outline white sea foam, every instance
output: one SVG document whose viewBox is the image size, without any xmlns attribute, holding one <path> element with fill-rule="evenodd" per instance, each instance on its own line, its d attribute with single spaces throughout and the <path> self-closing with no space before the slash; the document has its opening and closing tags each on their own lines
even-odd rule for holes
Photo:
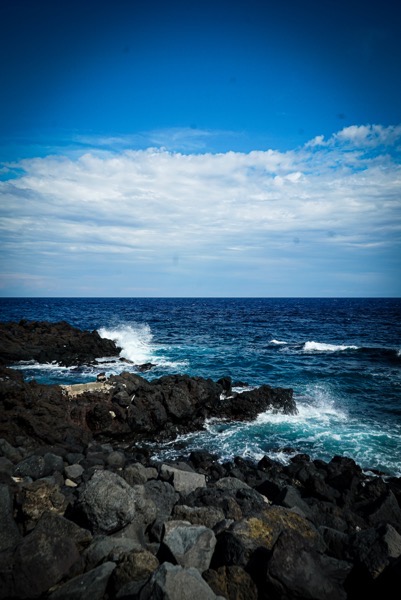
<svg viewBox="0 0 401 600">
<path fill-rule="evenodd" d="M 148 324 L 134 324 L 121 326 L 114 329 L 103 328 L 99 329 L 99 336 L 113 340 L 121 349 L 120 356 L 129 360 L 137 364 L 142 364 L 147 362 L 151 362 L 153 353 L 152 343 L 153 335 Z"/>
<path fill-rule="evenodd" d="M 274 339 L 271 339 L 269 343 L 277 345 L 286 345 L 287 343 L 287 342 Z"/>
<path fill-rule="evenodd" d="M 351 345 L 336 345 L 316 342 L 312 341 L 309 341 L 304 344 L 303 349 L 304 352 L 333 352 L 349 350 L 357 350 L 359 346 Z"/>
<path fill-rule="evenodd" d="M 99 329 L 99 335 L 104 338 L 112 339 L 121 349 L 120 357 L 129 361 L 132 361 L 136 366 L 147 362 L 155 363 L 158 367 L 170 369 L 178 369 L 186 368 L 189 364 L 187 360 L 176 361 L 172 361 L 165 357 L 159 355 L 163 348 L 154 343 L 150 326 L 146 324 L 135 323 L 130 325 L 123 325 L 113 329 L 103 328 Z M 127 369 L 125 364 L 124 369 Z"/>
<path fill-rule="evenodd" d="M 32 369 L 44 371 L 65 371 L 70 369 L 70 367 L 60 365 L 55 361 L 48 363 L 40 363 L 36 361 L 32 360 L 33 361 L 22 361 L 13 365 L 13 369 L 20 370 L 32 370 Z"/>
</svg>

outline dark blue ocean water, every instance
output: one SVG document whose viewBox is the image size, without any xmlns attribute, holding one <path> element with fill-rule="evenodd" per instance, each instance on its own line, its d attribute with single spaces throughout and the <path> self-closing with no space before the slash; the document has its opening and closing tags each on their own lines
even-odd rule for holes
<svg viewBox="0 0 401 600">
<path fill-rule="evenodd" d="M 188 448 L 205 447 L 225 457 L 240 455 L 258 458 L 265 454 L 284 460 L 288 456 L 282 449 L 287 447 L 327 460 L 335 454 L 350 456 L 363 466 L 401 475 L 401 299 L 106 299 L 41 299 L 0 299 L 0 320 L 17 320 L 22 318 L 54 321 L 63 320 L 83 329 L 97 329 L 103 336 L 113 338 L 123 348 L 122 355 L 138 364 L 150 361 L 158 365 L 145 377 L 152 378 L 171 373 L 185 373 L 217 379 L 226 375 L 254 386 L 264 383 L 293 388 L 299 412 L 295 417 L 265 413 L 252 423 L 208 423 L 205 431 L 185 438 Z M 19 365 L 26 377 L 45 382 L 74 383 L 94 380 L 97 373 L 135 369 L 130 365 L 107 361 L 107 356 L 98 366 L 80 369 L 61 368 L 56 365 Z M 175 452 L 172 446 L 165 452 Z"/>
</svg>

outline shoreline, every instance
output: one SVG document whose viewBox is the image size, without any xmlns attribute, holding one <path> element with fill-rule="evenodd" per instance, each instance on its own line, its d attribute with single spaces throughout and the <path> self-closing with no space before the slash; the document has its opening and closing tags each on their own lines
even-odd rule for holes
<svg viewBox="0 0 401 600">
<path fill-rule="evenodd" d="M 237 456 L 231 461 L 220 461 L 219 457 L 201 449 L 173 460 L 155 460 L 145 445 L 146 440 L 170 441 L 178 434 L 199 429 L 208 416 L 249 419 L 268 407 L 293 414 L 296 409 L 291 390 L 267 386 L 233 395 L 229 377 L 215 382 L 196 377 L 166 376 L 151 382 L 129 372 L 97 382 L 60 387 L 25 382 L 20 372 L 0 367 L 0 528 L 0 599 L 46 598 L 60 600 L 71 597 L 86 600 L 148 600 L 155 597 L 177 600 L 187 597 L 259 600 L 278 599 L 355 600 L 372 593 L 392 599 L 401 570 L 401 478 L 376 476 L 363 471 L 352 459 L 335 455 L 329 463 L 298 453 L 286 466 L 265 456 L 257 462 Z"/>
</svg>

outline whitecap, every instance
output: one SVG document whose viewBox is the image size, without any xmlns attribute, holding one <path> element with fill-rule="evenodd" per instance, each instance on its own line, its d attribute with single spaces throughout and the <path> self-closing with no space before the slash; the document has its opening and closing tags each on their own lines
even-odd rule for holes
<svg viewBox="0 0 401 600">
<path fill-rule="evenodd" d="M 142 364 L 148 362 L 152 362 L 153 354 L 153 349 L 152 345 L 153 335 L 148 324 L 133 324 L 131 325 L 122 325 L 114 329 L 102 328 L 97 331 L 101 337 L 113 340 L 121 349 L 120 356 L 131 361 L 136 364 Z"/>
<path fill-rule="evenodd" d="M 40 363 L 31 359 L 30 361 L 21 361 L 13 365 L 12 369 L 19 370 L 29 370 L 52 371 L 66 371 L 70 369 L 70 367 L 63 366 L 59 364 L 55 361 L 48 363 Z"/>
<path fill-rule="evenodd" d="M 286 345 L 287 343 L 287 342 L 274 339 L 271 339 L 269 343 L 277 345 Z"/>
<path fill-rule="evenodd" d="M 359 346 L 351 345 L 336 345 L 316 342 L 312 341 L 307 341 L 303 346 L 303 352 L 333 352 L 349 350 L 357 350 Z"/>
</svg>

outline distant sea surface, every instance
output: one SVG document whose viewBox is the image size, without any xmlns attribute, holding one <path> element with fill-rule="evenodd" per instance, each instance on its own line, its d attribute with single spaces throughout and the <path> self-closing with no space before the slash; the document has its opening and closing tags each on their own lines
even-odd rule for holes
<svg viewBox="0 0 401 600">
<path fill-rule="evenodd" d="M 143 376 L 150 379 L 173 373 L 184 373 L 217 379 L 227 375 L 252 387 L 267 383 L 273 387 L 293 387 L 299 413 L 295 416 L 265 413 L 250 423 L 208 422 L 204 431 L 182 438 L 181 449 L 205 448 L 225 459 L 238 455 L 259 459 L 265 454 L 284 462 L 293 454 L 288 449 L 327 460 L 338 454 L 351 457 L 366 469 L 377 469 L 389 474 L 401 476 L 401 299 L 136 299 L 122 298 L 14 299 L 0 299 L 0 321 L 39 320 L 55 321 L 64 320 L 81 329 L 98 330 L 101 336 L 115 340 L 122 349 L 121 355 L 136 364 L 151 362 L 157 366 Z M 76 383 L 93 381 L 99 372 L 114 373 L 136 369 L 132 364 L 107 360 L 105 356 L 95 367 L 64 368 L 54 364 L 18 364 L 26 378 L 46 383 Z M 176 451 L 172 444 L 165 447 L 165 455 L 173 457 Z"/>
</svg>

